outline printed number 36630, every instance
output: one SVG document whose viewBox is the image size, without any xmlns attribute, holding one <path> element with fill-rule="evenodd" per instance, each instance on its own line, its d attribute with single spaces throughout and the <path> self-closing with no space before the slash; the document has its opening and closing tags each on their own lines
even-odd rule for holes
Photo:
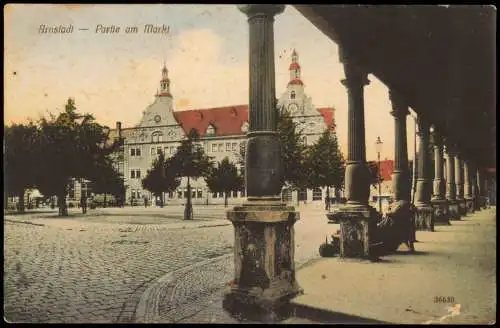
<svg viewBox="0 0 500 328">
<path fill-rule="evenodd" d="M 448 296 L 435 296 L 434 298 L 434 302 L 437 303 L 454 303 L 455 301 L 454 297 Z"/>
</svg>

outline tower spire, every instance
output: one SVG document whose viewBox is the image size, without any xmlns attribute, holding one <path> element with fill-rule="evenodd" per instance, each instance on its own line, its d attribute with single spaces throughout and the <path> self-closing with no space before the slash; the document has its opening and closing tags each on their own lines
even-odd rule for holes
<svg viewBox="0 0 500 328">
<path fill-rule="evenodd" d="M 291 60 L 292 61 L 289 67 L 290 75 L 290 80 L 288 84 L 296 84 L 303 85 L 303 83 L 300 78 L 301 68 L 298 62 L 298 55 L 295 49 L 293 49 Z"/>
<path fill-rule="evenodd" d="M 162 77 L 160 81 L 160 91 L 157 96 L 164 96 L 173 98 L 170 92 L 170 80 L 168 76 L 168 68 L 167 70 L 165 59 L 164 59 L 162 71 Z"/>
</svg>

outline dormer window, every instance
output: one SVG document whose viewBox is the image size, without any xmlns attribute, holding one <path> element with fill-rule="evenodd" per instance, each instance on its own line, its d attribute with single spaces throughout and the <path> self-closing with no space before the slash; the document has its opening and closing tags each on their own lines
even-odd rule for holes
<svg viewBox="0 0 500 328">
<path fill-rule="evenodd" d="M 242 132 L 246 133 L 247 132 L 248 132 L 249 125 L 248 122 L 244 122 L 241 128 Z"/>
<path fill-rule="evenodd" d="M 295 99 L 296 95 L 295 91 L 291 91 L 290 96 L 291 99 Z"/>
<path fill-rule="evenodd" d="M 206 135 L 215 135 L 215 129 L 213 125 L 211 124 L 210 124 L 207 129 L 206 131 Z"/>
<path fill-rule="evenodd" d="M 162 142 L 163 140 L 162 141 L 163 137 L 163 134 L 160 132 L 154 132 L 152 135 L 152 142 Z"/>
</svg>

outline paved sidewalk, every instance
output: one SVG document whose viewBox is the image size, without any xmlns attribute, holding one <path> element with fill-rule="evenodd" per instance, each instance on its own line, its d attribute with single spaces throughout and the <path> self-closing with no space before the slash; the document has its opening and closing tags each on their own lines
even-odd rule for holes
<svg viewBox="0 0 500 328">
<path fill-rule="evenodd" d="M 295 298 L 293 302 L 306 319 L 324 323 L 361 322 L 379 322 L 423 324 L 439 323 L 468 324 L 491 324 L 495 322 L 496 314 L 496 208 L 492 208 L 471 214 L 459 221 L 452 221 L 452 226 L 437 226 L 435 232 L 417 232 L 416 254 L 412 255 L 403 250 L 396 254 L 384 257 L 380 263 L 361 262 L 336 258 L 323 259 L 296 272 L 298 283 L 305 290 L 305 294 Z M 331 318 L 314 319 L 307 314 L 311 308 L 324 310 Z M 290 318 L 282 323 L 298 323 L 304 320 L 297 318 Z M 434 297 L 442 297 L 437 303 Z"/>
<path fill-rule="evenodd" d="M 437 226 L 435 232 L 417 232 L 416 254 L 410 255 L 403 249 L 396 254 L 384 257 L 380 263 L 361 262 L 356 260 L 342 260 L 338 258 L 323 258 L 297 264 L 297 281 L 306 293 L 293 299 L 297 316 L 284 320 L 282 324 L 317 323 L 409 323 L 420 324 L 443 323 L 486 324 L 495 322 L 496 313 L 496 228 L 496 209 L 492 208 L 468 216 L 460 221 L 453 221 L 451 226 Z M 227 255 L 212 261 L 184 270 L 171 280 L 169 288 L 156 295 L 168 295 L 167 300 L 158 296 L 156 319 L 137 322 L 216 323 L 245 323 L 230 317 L 222 308 L 223 294 L 227 287 L 219 282 L 233 279 L 233 256 Z M 183 290 L 181 286 L 190 286 L 197 280 L 200 288 L 191 292 L 202 296 L 194 302 L 189 302 L 189 290 Z M 435 302 L 435 297 L 451 298 L 445 302 Z"/>
</svg>

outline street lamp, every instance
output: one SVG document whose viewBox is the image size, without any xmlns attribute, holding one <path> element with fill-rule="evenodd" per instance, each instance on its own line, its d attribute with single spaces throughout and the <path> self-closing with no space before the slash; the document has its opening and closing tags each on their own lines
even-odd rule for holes
<svg viewBox="0 0 500 328">
<path fill-rule="evenodd" d="M 382 213 L 381 193 L 380 168 L 381 168 L 380 163 L 380 155 L 382 148 L 383 143 L 378 135 L 375 145 L 375 148 L 377 152 L 378 156 L 378 198 L 379 212 Z"/>
</svg>

